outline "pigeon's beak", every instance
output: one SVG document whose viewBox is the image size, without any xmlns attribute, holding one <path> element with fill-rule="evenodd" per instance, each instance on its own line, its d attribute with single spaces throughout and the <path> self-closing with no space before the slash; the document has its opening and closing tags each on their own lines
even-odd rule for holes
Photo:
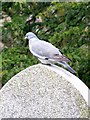
<svg viewBox="0 0 90 120">
<path fill-rule="evenodd" d="M 26 35 L 24 39 L 27 39 Z"/>
</svg>

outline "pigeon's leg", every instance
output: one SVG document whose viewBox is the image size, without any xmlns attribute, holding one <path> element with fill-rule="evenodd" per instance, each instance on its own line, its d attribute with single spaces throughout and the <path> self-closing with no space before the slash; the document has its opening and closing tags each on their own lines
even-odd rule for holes
<svg viewBox="0 0 90 120">
<path fill-rule="evenodd" d="M 38 58 L 38 59 L 42 64 L 51 66 L 51 65 L 50 61 L 43 59 Z"/>
<path fill-rule="evenodd" d="M 44 65 L 52 66 L 50 65 L 52 64 L 46 63 L 48 64 L 44 63 L 41 63 Z"/>
</svg>

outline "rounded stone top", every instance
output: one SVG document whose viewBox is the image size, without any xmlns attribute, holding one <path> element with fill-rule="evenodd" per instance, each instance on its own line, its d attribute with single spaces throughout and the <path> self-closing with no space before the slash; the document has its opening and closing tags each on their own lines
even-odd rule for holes
<svg viewBox="0 0 90 120">
<path fill-rule="evenodd" d="M 43 64 L 39 64 L 27 68 L 16 75 L 10 79 L 0 91 L 0 118 L 88 118 L 88 100 L 87 98 L 89 89 L 87 87 L 81 80 L 69 72 L 63 69 L 64 68 L 56 67 L 55 65 L 51 66 L 41 65 Z M 82 90 L 81 89 L 81 88 L 85 90 L 84 91 Z"/>
</svg>

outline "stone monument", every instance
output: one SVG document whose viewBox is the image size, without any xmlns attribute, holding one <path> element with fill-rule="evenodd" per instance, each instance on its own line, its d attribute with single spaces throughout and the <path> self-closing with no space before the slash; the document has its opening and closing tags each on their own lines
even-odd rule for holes
<svg viewBox="0 0 90 120">
<path fill-rule="evenodd" d="M 17 74 L 8 81 L 3 87 L 0 91 L 0 119 L 3 118 L 88 118 L 89 116 L 89 100 L 88 95 L 89 97 L 90 92 L 88 88 L 81 80 L 71 73 L 60 67 L 54 66 L 56 65 L 50 66 L 39 64 L 29 67 Z"/>
</svg>

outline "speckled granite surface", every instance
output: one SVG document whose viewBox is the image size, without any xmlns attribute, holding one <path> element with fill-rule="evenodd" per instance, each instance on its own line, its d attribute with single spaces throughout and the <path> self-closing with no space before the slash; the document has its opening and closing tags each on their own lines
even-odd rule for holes
<svg viewBox="0 0 90 120">
<path fill-rule="evenodd" d="M 26 69 L 22 71 L 12 78 L 0 91 L 0 118 L 26 118 L 24 117 L 31 118 L 88 118 L 89 113 L 88 112 L 88 108 L 83 98 L 78 91 L 78 90 L 75 89 L 72 84 L 67 81 L 63 76 L 61 76 L 53 71 L 46 68 L 44 65 L 39 64 L 34 66 L 33 66 Z"/>
</svg>

